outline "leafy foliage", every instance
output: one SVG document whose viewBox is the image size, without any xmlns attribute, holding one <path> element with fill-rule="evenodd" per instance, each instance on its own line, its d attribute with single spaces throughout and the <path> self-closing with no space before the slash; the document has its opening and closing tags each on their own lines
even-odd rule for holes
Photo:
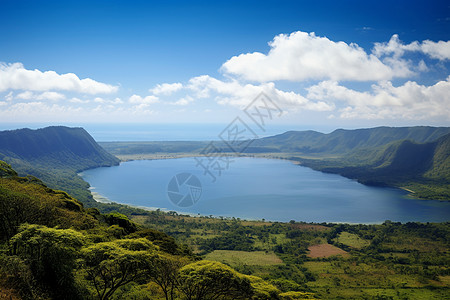
<svg viewBox="0 0 450 300">
<path fill-rule="evenodd" d="M 57 225 L 62 228 L 68 228 L 73 227 L 77 229 L 86 229 L 94 227 L 98 222 L 95 218 L 84 212 L 82 204 L 64 192 L 51 189 L 45 186 L 42 182 L 31 177 L 10 177 L 8 178 L 0 178 L 0 240 L 5 240 L 11 238 L 17 231 L 20 224 L 25 223 L 31 223 L 45 225 L 53 227 Z"/>
<path fill-rule="evenodd" d="M 71 229 L 55 229 L 37 225 L 22 225 L 19 230 L 20 232 L 10 239 L 9 255 L 16 256 L 26 263 L 30 268 L 33 278 L 38 279 L 40 284 L 46 290 L 55 298 L 68 298 L 68 294 L 75 299 L 78 298 L 76 287 L 74 285 L 74 280 L 72 271 L 75 267 L 75 260 L 78 252 L 84 242 L 82 234 Z"/>
<path fill-rule="evenodd" d="M 249 279 L 227 266 L 217 262 L 203 260 L 187 265 L 180 269 L 178 281 L 180 282 L 179 289 L 186 299 L 195 299 L 199 300 L 204 299 L 213 299 L 217 298 L 228 299 L 248 299 L 252 294 L 252 287 Z"/>
<path fill-rule="evenodd" d="M 151 242 L 145 239 L 137 240 L 120 240 L 109 242 L 95 244 L 86 248 L 82 249 L 81 254 L 84 266 L 87 274 L 86 278 L 91 281 L 95 289 L 98 298 L 102 300 L 110 299 L 117 289 L 132 282 L 140 282 L 146 278 L 146 271 L 150 257 L 150 253 L 156 249 Z"/>
</svg>

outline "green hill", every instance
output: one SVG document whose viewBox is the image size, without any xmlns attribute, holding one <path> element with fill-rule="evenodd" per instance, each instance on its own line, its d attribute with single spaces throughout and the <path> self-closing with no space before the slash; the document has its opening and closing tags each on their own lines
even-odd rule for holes
<svg viewBox="0 0 450 300">
<path fill-rule="evenodd" d="M 282 134 L 255 140 L 251 145 L 247 152 L 252 152 L 252 147 L 267 147 L 268 150 L 278 148 L 281 152 L 307 154 L 342 154 L 359 149 L 367 149 L 382 146 L 392 142 L 406 139 L 421 143 L 431 142 L 446 134 L 450 133 L 450 128 L 446 127 L 437 127 L 420 126 L 416 127 L 381 127 L 365 129 L 347 130 L 339 129 L 327 134 L 311 131 L 289 131 Z"/>
<path fill-rule="evenodd" d="M 94 140 L 83 128 L 72 128 L 60 126 L 54 126 L 36 130 L 26 129 L 22 129 L 0 132 L 0 159 L 12 165 L 15 170 L 22 176 L 29 174 L 40 178 L 51 187 L 65 190 L 84 202 L 93 202 L 92 197 L 87 189 L 88 184 L 79 177 L 76 173 L 83 170 L 97 167 L 117 165 L 119 161 L 117 158 L 107 152 L 100 146 Z"/>
<path fill-rule="evenodd" d="M 356 150 L 336 159 L 318 159 L 314 160 L 297 158 L 305 165 L 324 172 L 337 173 L 350 178 L 356 179 L 362 183 L 374 185 L 387 185 L 407 188 L 414 191 L 416 196 L 421 198 L 446 200 L 450 199 L 450 134 L 447 134 L 432 142 L 424 143 L 419 143 L 409 140 L 396 141 L 383 146 L 370 149 Z"/>
</svg>

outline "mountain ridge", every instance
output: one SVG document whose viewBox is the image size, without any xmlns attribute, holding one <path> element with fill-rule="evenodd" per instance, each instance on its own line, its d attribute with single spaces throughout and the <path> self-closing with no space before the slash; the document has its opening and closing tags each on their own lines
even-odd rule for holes
<svg viewBox="0 0 450 300">
<path fill-rule="evenodd" d="M 430 199 L 446 200 L 450 199 L 450 192 L 448 187 L 450 182 L 450 134 L 447 134 L 434 141 L 425 143 L 418 143 L 408 139 L 392 142 L 386 145 L 372 149 L 369 151 L 357 151 L 348 154 L 341 158 L 316 160 L 308 159 L 300 159 L 304 165 L 320 171 L 339 174 L 349 178 L 356 179 L 362 183 L 372 185 L 384 185 L 400 187 L 404 187 L 415 190 L 414 195 L 421 198 Z"/>
<path fill-rule="evenodd" d="M 389 127 L 383 126 L 382 127 L 355 129 L 337 129 L 330 133 L 326 134 L 314 131 L 290 131 L 277 135 L 254 140 L 251 146 L 279 147 L 282 152 L 298 152 L 308 154 L 326 153 L 333 154 L 340 154 L 357 149 L 376 147 L 384 145 L 397 140 L 410 139 L 420 143 L 431 142 L 446 134 L 450 133 L 450 127 L 444 127 L 419 126 L 411 127 Z"/>
<path fill-rule="evenodd" d="M 33 130 L 28 128 L 4 131 L 0 131 L 0 159 L 8 163 L 17 171 L 20 176 L 24 176 L 29 174 L 41 178 L 50 188 L 62 189 L 73 195 L 78 199 L 84 202 L 94 202 L 92 196 L 88 190 L 89 184 L 80 178 L 77 173 L 83 170 L 92 168 L 117 165 L 119 164 L 119 160 L 100 146 L 85 129 L 78 127 L 73 128 L 64 126 L 52 126 Z"/>
</svg>

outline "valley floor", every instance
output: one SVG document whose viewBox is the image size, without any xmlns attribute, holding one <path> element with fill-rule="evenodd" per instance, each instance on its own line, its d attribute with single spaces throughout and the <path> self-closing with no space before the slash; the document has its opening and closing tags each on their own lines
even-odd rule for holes
<svg viewBox="0 0 450 300">
<path fill-rule="evenodd" d="M 321 299 L 445 299 L 450 291 L 450 254 L 449 250 L 450 232 L 450 223 L 429 224 L 411 223 L 401 224 L 388 221 L 380 225 L 319 224 L 266 222 L 202 217 L 194 217 L 158 212 L 149 212 L 141 215 L 135 214 L 132 219 L 140 224 L 161 230 L 176 238 L 180 242 L 188 244 L 194 251 L 209 260 L 215 260 L 229 265 L 241 273 L 259 276 L 281 288 L 312 292 Z"/>
</svg>

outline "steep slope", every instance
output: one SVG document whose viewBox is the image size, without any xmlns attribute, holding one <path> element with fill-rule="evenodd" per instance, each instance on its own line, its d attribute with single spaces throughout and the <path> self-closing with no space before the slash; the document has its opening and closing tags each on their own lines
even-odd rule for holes
<svg viewBox="0 0 450 300">
<path fill-rule="evenodd" d="M 315 160 L 302 160 L 304 165 L 326 172 L 337 173 L 347 177 L 356 179 L 362 183 L 376 185 L 388 185 L 402 187 L 407 187 L 414 190 L 417 196 L 422 198 L 448 200 L 450 199 L 450 133 L 433 142 L 423 143 L 417 143 L 410 140 L 397 141 L 381 147 L 375 148 L 365 151 L 355 151 L 339 159 Z"/>
<path fill-rule="evenodd" d="M 29 174 L 41 178 L 48 186 L 66 191 L 85 203 L 93 201 L 91 194 L 87 189 L 89 185 L 78 176 L 77 172 L 87 169 L 96 167 L 117 165 L 119 160 L 99 146 L 91 136 L 83 128 L 72 128 L 60 126 L 54 126 L 36 130 L 26 129 L 22 129 L 0 132 L 0 159 L 10 164 L 22 176 Z"/>
<path fill-rule="evenodd" d="M 39 224 L 53 227 L 85 229 L 92 228 L 98 224 L 97 220 L 85 211 L 81 203 L 67 194 L 66 192 L 50 189 L 41 181 L 34 177 L 18 177 L 17 172 L 4 162 L 0 160 L 0 242 L 13 236 L 17 231 L 19 225 L 23 223 Z"/>
<path fill-rule="evenodd" d="M 417 127 L 382 127 L 363 129 L 349 130 L 339 129 L 327 134 L 311 131 L 291 131 L 278 135 L 270 137 L 258 139 L 253 142 L 252 146 L 272 148 L 277 147 L 282 152 L 310 154 L 342 154 L 360 149 L 367 149 L 381 146 L 395 141 L 408 139 L 420 143 L 424 143 L 433 141 L 446 134 L 450 133 L 450 128 L 446 127 L 437 127 L 419 126 Z M 251 148 L 250 150 L 245 152 L 251 152 Z"/>
<path fill-rule="evenodd" d="M 118 159 L 107 152 L 95 142 L 95 140 L 82 128 L 72 128 L 60 126 L 54 126 L 36 130 L 26 129 L 22 129 L 0 132 L 0 158 L 7 157 L 26 161 L 32 163 L 39 163 L 50 164 L 53 166 L 63 165 L 65 168 L 69 167 L 78 170 L 95 167 L 113 165 L 118 163 Z"/>
<path fill-rule="evenodd" d="M 431 167 L 425 174 L 426 178 L 436 179 L 440 179 L 444 178 L 446 181 L 450 182 L 450 134 L 449 134 L 439 139 L 435 148 Z"/>
</svg>

